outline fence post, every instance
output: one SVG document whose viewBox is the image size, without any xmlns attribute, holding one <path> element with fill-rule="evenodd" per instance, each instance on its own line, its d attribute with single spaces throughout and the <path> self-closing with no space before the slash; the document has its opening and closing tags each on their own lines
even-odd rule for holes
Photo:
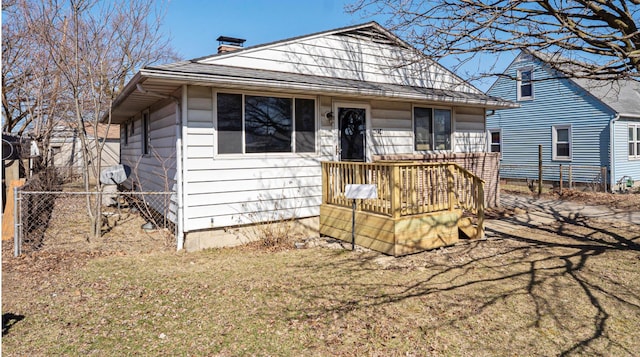
<svg viewBox="0 0 640 357">
<path fill-rule="evenodd" d="M 542 193 L 542 184 L 543 176 L 542 155 L 542 144 L 538 145 L 538 195 L 540 196 Z"/>
<path fill-rule="evenodd" d="M 569 165 L 568 179 L 568 183 L 569 189 L 572 189 L 572 165 Z"/>
<path fill-rule="evenodd" d="M 559 193 L 562 194 L 563 186 L 563 167 L 561 163 L 559 166 Z"/>
<path fill-rule="evenodd" d="M 602 183 L 602 190 L 603 192 L 607 192 L 607 170 L 606 166 L 602 166 L 604 167 L 601 167 Z"/>
<path fill-rule="evenodd" d="M 18 191 L 19 189 L 18 187 L 14 187 L 14 193 L 13 191 L 14 197 L 14 256 L 17 257 L 19 256 L 21 251 L 20 247 L 21 219 L 22 218 L 17 215 L 22 212 L 21 208 L 22 202 L 21 204 L 22 197 L 19 197 Z"/>
</svg>

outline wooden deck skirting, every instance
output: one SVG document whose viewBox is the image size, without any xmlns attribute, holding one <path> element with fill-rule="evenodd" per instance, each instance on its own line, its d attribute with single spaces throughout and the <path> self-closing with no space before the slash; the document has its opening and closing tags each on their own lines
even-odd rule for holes
<svg viewBox="0 0 640 357">
<path fill-rule="evenodd" d="M 484 234 L 484 181 L 455 163 L 377 162 L 372 163 L 348 162 L 322 162 L 323 187 L 320 220 L 320 233 L 344 240 L 351 240 L 351 221 L 352 201 L 344 196 L 346 184 L 376 184 L 378 199 L 359 200 L 357 207 L 356 222 L 356 243 L 395 256 L 455 243 L 458 239 L 458 226 L 473 238 L 482 238 Z M 469 219 L 461 219 L 464 211 L 477 216 L 477 227 L 470 227 Z M 362 224 L 363 230 L 357 229 Z"/>
</svg>

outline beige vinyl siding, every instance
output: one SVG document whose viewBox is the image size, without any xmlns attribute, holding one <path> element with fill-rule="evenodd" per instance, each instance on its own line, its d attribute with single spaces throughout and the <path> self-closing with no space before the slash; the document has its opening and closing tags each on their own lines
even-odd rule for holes
<svg viewBox="0 0 640 357">
<path fill-rule="evenodd" d="M 150 119 L 149 129 L 150 145 L 148 155 L 142 155 L 142 115 L 138 115 L 128 122 L 128 145 L 123 145 L 125 140 L 121 139 L 121 163 L 131 167 L 131 175 L 125 185 L 131 188 L 134 181 L 138 191 L 153 192 L 176 191 L 176 151 L 175 120 L 176 106 L 174 102 L 166 100 L 149 109 Z M 175 194 L 171 200 L 169 211 L 169 219 L 175 222 L 176 213 Z M 158 205 L 164 200 L 148 199 L 149 203 Z M 165 207 L 156 206 L 152 207 L 160 212 L 165 211 Z M 134 125 L 134 132 L 131 136 L 130 125 Z"/>
<path fill-rule="evenodd" d="M 371 106 L 371 132 L 369 138 L 371 149 L 373 155 L 394 154 L 409 153 L 413 152 L 413 141 L 412 126 L 411 103 L 384 101 L 372 101 Z"/>
<path fill-rule="evenodd" d="M 435 63 L 425 66 L 425 59 L 411 50 L 395 45 L 378 43 L 367 40 L 338 35 L 325 35 L 318 37 L 313 37 L 249 49 L 229 55 L 215 56 L 200 60 L 204 63 L 261 69 L 375 82 L 427 87 L 428 88 L 456 90 L 472 93 L 480 92 Z"/>
<path fill-rule="evenodd" d="M 253 223 L 279 218 L 304 217 L 318 216 L 321 198 L 321 160 L 332 160 L 330 156 L 324 157 L 316 153 L 249 154 L 243 155 L 214 155 L 216 142 L 214 88 L 195 86 L 188 86 L 187 91 L 187 127 L 184 139 L 186 145 L 184 182 L 185 198 L 185 231 L 190 231 Z M 331 99 L 318 99 L 318 123 L 322 117 L 321 113 L 330 111 Z M 331 136 L 331 130 L 328 126 L 324 131 L 329 139 Z M 322 129 L 316 139 L 323 142 Z M 330 145 L 326 142 L 326 147 L 319 146 L 319 150 L 327 150 Z"/>
<path fill-rule="evenodd" d="M 462 153 L 469 152 L 486 152 L 486 146 L 485 111 L 481 108 L 471 108 L 459 107 L 455 109 L 454 117 L 455 121 L 454 139 L 455 147 L 454 152 L 458 152 Z"/>
</svg>

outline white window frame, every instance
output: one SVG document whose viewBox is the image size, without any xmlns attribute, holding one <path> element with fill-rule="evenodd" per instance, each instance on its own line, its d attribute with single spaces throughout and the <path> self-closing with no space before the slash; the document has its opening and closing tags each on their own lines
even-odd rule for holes
<svg viewBox="0 0 640 357">
<path fill-rule="evenodd" d="M 212 97 L 214 118 L 213 119 L 215 131 L 213 138 L 214 154 L 214 158 L 255 157 L 270 157 L 274 158 L 279 157 L 316 157 L 319 155 L 320 143 L 320 134 L 318 129 L 320 120 L 319 115 L 319 98 L 315 96 L 291 94 L 285 94 L 257 91 L 223 90 L 212 91 Z M 315 106 L 314 105 L 315 117 L 314 121 L 315 139 L 315 147 L 313 152 L 295 152 L 296 143 L 295 126 L 295 114 L 293 112 L 291 152 L 285 152 L 247 153 L 245 139 L 245 96 L 256 96 L 286 98 L 290 98 L 293 104 L 292 109 L 295 113 L 295 99 L 307 99 L 314 100 Z M 218 130 L 218 94 L 233 94 L 242 96 L 242 152 L 234 153 L 218 153 L 218 137 L 220 134 Z"/>
<path fill-rule="evenodd" d="M 555 161 L 571 161 L 573 153 L 572 142 L 572 124 L 563 124 L 559 125 L 552 125 L 552 159 Z M 558 156 L 557 151 L 557 144 L 565 142 L 558 142 L 557 137 L 557 130 L 563 130 L 568 128 L 568 142 L 566 142 L 569 147 L 569 156 Z"/>
<path fill-rule="evenodd" d="M 522 68 L 517 70 L 517 101 L 534 100 L 534 84 L 533 86 L 534 78 L 534 71 L 532 67 Z M 531 72 L 529 84 L 531 87 L 531 96 L 523 96 L 521 92 L 522 86 L 523 85 L 522 78 L 522 72 Z"/>
<path fill-rule="evenodd" d="M 640 159 L 640 152 L 639 148 L 640 144 L 640 136 L 638 132 L 640 131 L 640 124 L 628 124 L 627 128 L 627 137 L 628 135 L 628 130 L 632 130 L 633 134 L 631 138 L 627 138 L 627 143 L 628 159 L 635 160 Z M 634 151 L 633 155 L 629 150 L 629 146 L 633 145 Z"/>
<path fill-rule="evenodd" d="M 497 145 L 492 142 L 492 133 L 498 133 L 499 135 L 500 140 L 498 144 L 499 148 L 499 157 L 502 158 L 503 142 L 502 130 L 498 128 L 496 129 L 488 129 L 487 144 L 487 152 L 491 153 L 493 152 L 491 149 L 493 145 Z"/>
</svg>

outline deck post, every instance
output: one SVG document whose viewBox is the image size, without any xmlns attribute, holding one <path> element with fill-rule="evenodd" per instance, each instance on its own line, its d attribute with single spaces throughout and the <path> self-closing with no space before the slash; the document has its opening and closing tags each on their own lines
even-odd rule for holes
<svg viewBox="0 0 640 357">
<path fill-rule="evenodd" d="M 328 172 L 328 163 L 324 162 L 321 163 L 322 173 L 322 204 L 327 204 L 328 202 L 328 185 L 329 185 L 328 181 L 329 177 Z"/>
<path fill-rule="evenodd" d="M 453 211 L 454 207 L 454 201 L 455 197 L 454 186 L 455 167 L 452 165 L 447 165 L 447 181 L 448 203 L 448 209 L 449 211 Z"/>
<path fill-rule="evenodd" d="M 389 183 L 391 186 L 391 213 L 392 217 L 396 219 L 401 217 L 401 201 L 400 178 L 400 168 L 398 165 L 392 164 L 391 179 Z"/>
<path fill-rule="evenodd" d="M 475 177 L 474 179 L 478 188 L 477 193 L 478 197 L 477 198 L 477 213 L 478 219 L 477 226 L 476 239 L 480 239 L 484 238 L 484 208 L 485 204 L 484 199 L 484 183 Z"/>
</svg>

